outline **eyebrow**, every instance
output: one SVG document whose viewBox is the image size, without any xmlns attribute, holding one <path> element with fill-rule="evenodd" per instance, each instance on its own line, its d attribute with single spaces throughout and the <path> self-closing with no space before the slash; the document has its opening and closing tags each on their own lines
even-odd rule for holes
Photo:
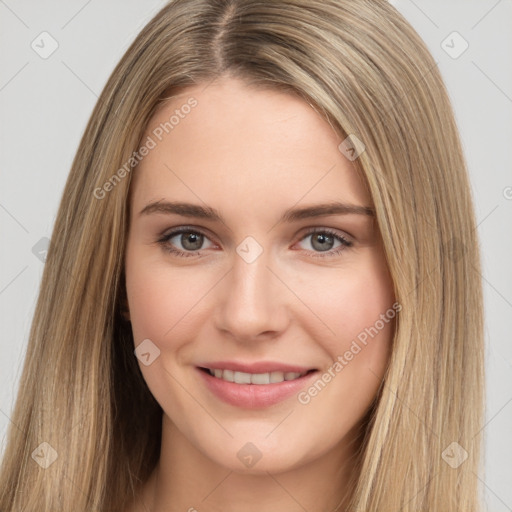
<svg viewBox="0 0 512 512">
<path fill-rule="evenodd" d="M 299 221 L 304 219 L 330 215 L 336 215 L 357 214 L 371 217 L 375 217 L 375 213 L 372 207 L 343 203 L 341 202 L 332 202 L 299 208 L 291 208 L 285 211 L 278 222 L 278 223 Z M 207 206 L 202 206 L 190 203 L 182 202 L 175 202 L 160 200 L 148 204 L 140 211 L 139 216 L 157 213 L 164 214 L 175 214 L 183 216 L 210 220 L 225 223 L 221 215 L 217 210 Z"/>
</svg>

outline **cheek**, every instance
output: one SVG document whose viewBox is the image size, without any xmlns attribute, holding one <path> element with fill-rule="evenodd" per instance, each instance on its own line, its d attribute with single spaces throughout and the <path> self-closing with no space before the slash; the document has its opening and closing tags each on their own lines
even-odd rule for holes
<svg viewBox="0 0 512 512">
<path fill-rule="evenodd" d="M 168 330 L 172 328 L 174 319 L 178 313 L 177 309 L 180 303 L 177 299 L 179 294 L 177 286 L 169 286 L 168 280 L 157 274 L 148 272 L 139 267 L 134 269 L 127 268 L 127 277 L 126 282 L 131 322 L 136 345 L 145 337 L 157 341 L 160 346 L 160 341 Z"/>
<path fill-rule="evenodd" d="M 201 309 L 200 298 L 206 295 L 210 287 L 205 275 L 199 276 L 197 272 L 181 269 L 173 270 L 161 262 L 155 263 L 139 254 L 135 250 L 127 256 L 126 267 L 126 286 L 132 327 L 136 344 L 146 338 L 154 339 L 161 348 L 168 344 L 171 340 L 180 338 L 175 335 L 186 328 Z"/>
<path fill-rule="evenodd" d="M 378 261 L 376 265 L 368 265 L 341 272 L 334 287 L 332 278 L 315 282 L 312 300 L 316 301 L 312 307 L 335 334 L 329 333 L 324 328 L 321 332 L 318 327 L 319 322 L 311 320 L 308 326 L 309 331 L 328 355 L 326 366 L 322 368 L 318 380 L 299 394 L 298 399 L 303 409 L 303 419 L 313 423 L 311 429 L 323 432 L 325 440 L 340 438 L 363 416 L 374 399 L 381 383 L 390 354 L 396 315 L 392 282 L 386 269 Z M 327 409 L 330 421 L 326 425 L 325 418 Z"/>
<path fill-rule="evenodd" d="M 306 298 L 306 302 L 321 320 L 338 335 L 351 336 L 357 335 L 359 330 L 374 324 L 376 320 L 392 306 L 394 299 L 391 282 L 385 273 L 364 269 L 342 269 L 334 278 L 332 273 L 326 273 L 324 277 L 318 275 L 304 283 L 301 295 Z"/>
<path fill-rule="evenodd" d="M 308 323 L 306 328 L 323 347 L 333 360 L 350 350 L 354 355 L 347 354 L 347 358 L 357 359 L 360 366 L 381 367 L 388 354 L 390 341 L 393 335 L 395 311 L 393 307 L 394 297 L 392 282 L 387 269 L 380 258 L 370 259 L 357 267 L 340 269 L 334 279 L 332 272 L 326 272 L 324 276 L 318 274 L 315 279 L 304 280 L 301 285 L 301 295 L 307 298 L 306 303 L 316 315 L 304 315 L 304 321 Z"/>
<path fill-rule="evenodd" d="M 180 396 L 181 388 L 173 377 L 176 371 L 181 347 L 191 339 L 191 329 L 195 323 L 194 316 L 199 309 L 200 304 L 194 307 L 198 300 L 197 282 L 192 282 L 180 271 L 173 271 L 167 266 L 154 262 L 136 250 L 127 254 L 126 265 L 126 285 L 135 349 L 143 340 L 150 339 L 160 350 L 159 355 L 147 366 L 140 361 L 138 363 L 143 376 L 152 394 L 166 412 L 174 417 L 184 414 L 181 403 L 187 400 L 171 400 L 170 398 Z M 203 280 L 201 287 L 206 287 Z"/>
</svg>

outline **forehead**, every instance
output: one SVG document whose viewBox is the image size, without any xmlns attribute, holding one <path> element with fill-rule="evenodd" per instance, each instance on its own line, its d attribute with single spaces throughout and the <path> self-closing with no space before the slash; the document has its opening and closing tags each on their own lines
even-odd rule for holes
<svg viewBox="0 0 512 512">
<path fill-rule="evenodd" d="M 236 196 L 245 200 L 247 206 L 262 202 L 268 205 L 271 199 L 285 206 L 305 198 L 309 202 L 317 200 L 342 200 L 358 204 L 370 205 L 371 201 L 364 185 L 353 165 L 337 147 L 343 140 L 334 130 L 307 102 L 297 96 L 275 90 L 249 88 L 238 80 L 226 79 L 208 85 L 202 84 L 181 91 L 159 108 L 148 124 L 143 141 L 151 148 L 133 172 L 133 200 L 140 205 L 145 201 L 171 196 L 181 200 L 213 197 L 226 204 Z"/>
</svg>

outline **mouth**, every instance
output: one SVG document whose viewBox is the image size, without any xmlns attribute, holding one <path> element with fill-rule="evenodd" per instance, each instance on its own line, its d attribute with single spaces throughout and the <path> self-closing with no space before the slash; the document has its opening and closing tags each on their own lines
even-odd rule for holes
<svg viewBox="0 0 512 512">
<path fill-rule="evenodd" d="M 309 369 L 298 366 L 285 365 L 280 363 L 267 363 L 243 364 L 231 362 L 219 362 L 215 363 L 206 363 L 195 368 L 200 376 L 201 380 L 212 395 L 231 406 L 247 409 L 262 409 L 286 401 L 296 395 L 305 387 L 309 385 L 320 372 L 316 369 Z"/>
<path fill-rule="evenodd" d="M 235 371 L 230 369 L 198 367 L 200 370 L 218 379 L 228 382 L 238 384 L 247 384 L 260 385 L 277 384 L 286 381 L 293 381 L 301 378 L 318 370 L 312 369 L 301 372 L 281 371 L 276 371 L 261 373 L 252 373 L 240 371 Z"/>
</svg>

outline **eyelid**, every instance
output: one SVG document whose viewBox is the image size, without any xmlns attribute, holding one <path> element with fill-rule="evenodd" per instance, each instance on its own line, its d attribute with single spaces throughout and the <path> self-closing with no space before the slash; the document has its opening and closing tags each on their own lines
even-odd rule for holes
<svg viewBox="0 0 512 512">
<path fill-rule="evenodd" d="M 354 237 L 345 231 L 341 230 L 337 228 L 332 228 L 325 226 L 311 226 L 313 227 L 308 227 L 301 229 L 299 233 L 302 233 L 301 240 L 306 236 L 316 233 L 329 233 L 335 236 L 342 238 L 348 242 L 352 244 L 354 243 Z"/>
<path fill-rule="evenodd" d="M 161 232 L 158 236 L 159 239 L 169 239 L 170 235 L 174 236 L 178 235 L 182 233 L 197 233 L 213 241 L 212 238 L 216 238 L 205 228 L 191 225 L 182 225 L 171 228 L 167 228 Z"/>
</svg>

